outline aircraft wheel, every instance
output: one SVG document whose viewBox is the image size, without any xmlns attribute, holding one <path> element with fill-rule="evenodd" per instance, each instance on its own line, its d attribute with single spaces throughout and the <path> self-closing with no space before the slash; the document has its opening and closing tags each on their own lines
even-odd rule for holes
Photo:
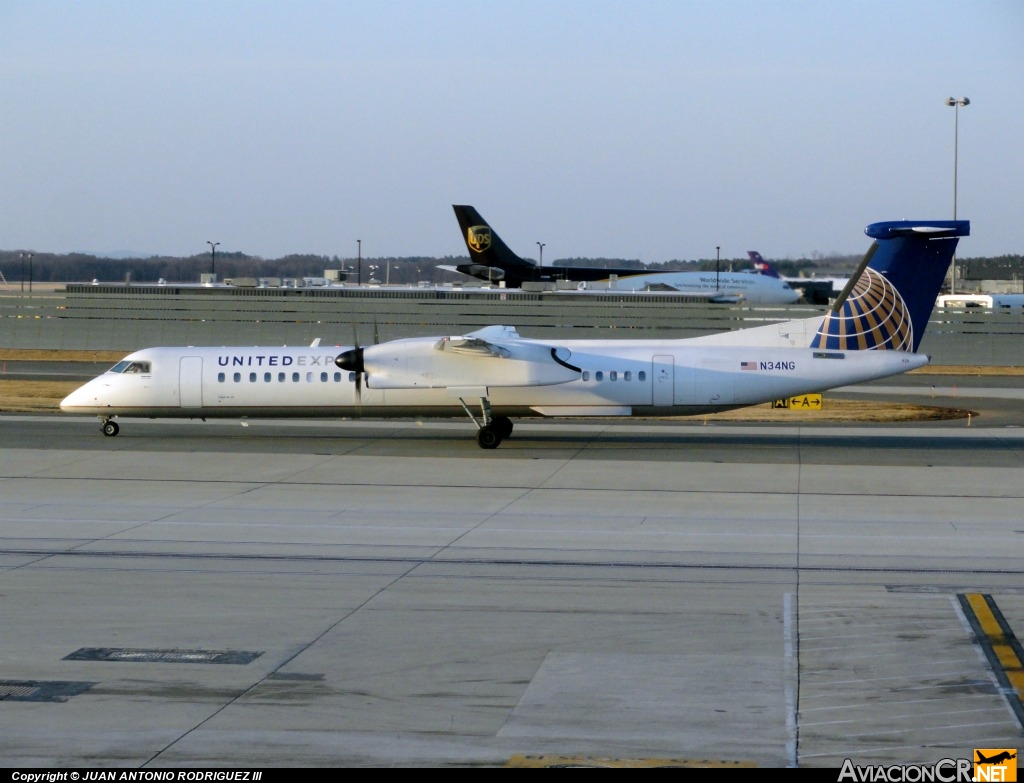
<svg viewBox="0 0 1024 783">
<path fill-rule="evenodd" d="M 498 432 L 490 426 L 479 428 L 477 435 L 478 444 L 481 448 L 488 449 L 496 449 L 501 442 L 502 438 L 499 432 Z"/>
<path fill-rule="evenodd" d="M 102 424 L 102 431 L 105 436 L 116 436 L 119 431 L 119 425 L 115 422 L 111 421 L 107 421 Z"/>
<path fill-rule="evenodd" d="M 498 432 L 502 440 L 507 439 L 512 434 L 514 423 L 506 416 L 496 416 L 492 418 L 490 426 L 497 432 Z"/>
</svg>

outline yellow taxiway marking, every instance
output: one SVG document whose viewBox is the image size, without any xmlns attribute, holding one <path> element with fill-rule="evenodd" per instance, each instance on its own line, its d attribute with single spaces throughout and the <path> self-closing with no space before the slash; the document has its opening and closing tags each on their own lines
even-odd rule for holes
<svg viewBox="0 0 1024 783">
<path fill-rule="evenodd" d="M 1001 617 L 997 617 L 990 603 L 990 597 L 976 593 L 967 593 L 965 598 L 978 623 L 995 658 L 1002 668 L 1006 678 L 1020 699 L 1024 699 L 1024 664 L 1015 647 L 1019 647 L 1016 638 Z"/>
</svg>

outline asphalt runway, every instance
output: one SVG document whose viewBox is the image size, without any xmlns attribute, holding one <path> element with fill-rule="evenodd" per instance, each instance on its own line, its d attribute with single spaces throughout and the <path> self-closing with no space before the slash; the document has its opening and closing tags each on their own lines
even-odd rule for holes
<svg viewBox="0 0 1024 783">
<path fill-rule="evenodd" d="M 95 419 L 55 416 L 0 416 L 0 607 L 1 766 L 10 767 L 352 766 L 699 765 L 838 768 L 847 757 L 857 764 L 932 764 L 944 758 L 971 758 L 974 748 L 1017 748 L 1022 737 L 1020 675 L 1010 672 L 1024 626 L 1024 407 L 1016 396 L 970 396 L 979 417 L 918 424 L 864 426 L 711 424 L 668 422 L 523 422 L 497 451 L 480 450 L 466 422 L 211 422 L 123 420 L 118 438 L 102 437 Z M 998 637 L 1011 649 L 1002 662 L 992 651 Z M 931 399 L 931 387 L 900 394 Z"/>
</svg>

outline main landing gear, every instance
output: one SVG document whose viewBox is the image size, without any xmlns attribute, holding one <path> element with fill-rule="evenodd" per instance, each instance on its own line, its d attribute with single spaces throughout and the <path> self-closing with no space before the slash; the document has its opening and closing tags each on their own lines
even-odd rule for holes
<svg viewBox="0 0 1024 783">
<path fill-rule="evenodd" d="M 108 418 L 101 418 L 101 430 L 104 435 L 112 437 L 117 435 L 119 431 L 119 425 L 115 422 Z"/>
<path fill-rule="evenodd" d="M 496 449 L 502 441 L 510 436 L 513 430 L 513 423 L 507 416 L 492 416 L 489 400 L 485 397 L 480 397 L 481 409 L 481 418 L 479 422 L 471 411 L 463 398 L 458 398 L 466 413 L 478 428 L 477 437 L 478 445 L 485 449 Z"/>
<path fill-rule="evenodd" d="M 511 435 L 513 428 L 513 423 L 508 417 L 502 416 L 497 416 L 492 418 L 490 424 L 479 427 L 477 435 L 478 444 L 482 448 L 489 449 L 493 449 L 500 445 L 501 441 L 507 438 Z"/>
</svg>

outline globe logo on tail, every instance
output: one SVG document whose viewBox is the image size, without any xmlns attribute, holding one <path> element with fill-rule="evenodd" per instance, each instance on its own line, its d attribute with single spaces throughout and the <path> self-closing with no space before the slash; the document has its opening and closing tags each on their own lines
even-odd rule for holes
<svg viewBox="0 0 1024 783">
<path fill-rule="evenodd" d="M 840 350 L 895 350 L 913 352 L 913 328 L 908 307 L 895 287 L 883 276 L 869 267 L 865 269 L 849 296 L 838 311 L 830 311 L 823 321 L 812 343 L 812 347 Z"/>
</svg>

